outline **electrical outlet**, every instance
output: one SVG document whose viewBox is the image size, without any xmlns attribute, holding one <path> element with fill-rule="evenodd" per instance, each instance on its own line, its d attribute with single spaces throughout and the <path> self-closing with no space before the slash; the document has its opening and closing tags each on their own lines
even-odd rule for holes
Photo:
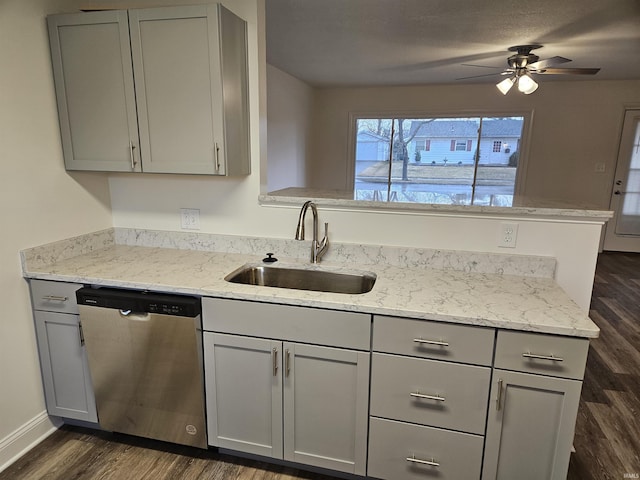
<svg viewBox="0 0 640 480">
<path fill-rule="evenodd" d="M 515 248 L 516 246 L 518 228 L 518 224 L 514 223 L 502 223 L 500 226 L 499 238 L 498 243 L 498 247 L 511 248 Z"/>
<path fill-rule="evenodd" d="M 606 170 L 606 164 L 602 162 L 601 162 L 594 164 L 594 171 L 597 173 L 604 173 Z"/>
<path fill-rule="evenodd" d="M 191 230 L 200 230 L 200 209 L 180 208 L 181 227 L 182 229 Z"/>
</svg>

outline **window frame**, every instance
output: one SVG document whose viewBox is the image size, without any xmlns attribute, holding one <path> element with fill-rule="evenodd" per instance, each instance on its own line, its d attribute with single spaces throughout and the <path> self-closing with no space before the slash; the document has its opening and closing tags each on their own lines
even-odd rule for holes
<svg viewBox="0 0 640 480">
<path fill-rule="evenodd" d="M 418 110 L 398 110 L 354 111 L 349 112 L 347 162 L 345 163 L 347 184 L 348 188 L 353 189 L 355 184 L 355 163 L 357 143 L 356 139 L 357 131 L 357 121 L 361 119 L 372 119 L 383 118 L 387 119 L 404 118 L 451 118 L 504 117 L 523 117 L 522 133 L 518 145 L 519 156 L 514 185 L 514 198 L 525 195 L 526 178 L 529 160 L 531 132 L 535 110 L 482 110 L 452 110 L 444 111 Z M 369 202 L 373 205 L 377 202 Z M 403 210 L 402 206 L 397 209 Z"/>
</svg>

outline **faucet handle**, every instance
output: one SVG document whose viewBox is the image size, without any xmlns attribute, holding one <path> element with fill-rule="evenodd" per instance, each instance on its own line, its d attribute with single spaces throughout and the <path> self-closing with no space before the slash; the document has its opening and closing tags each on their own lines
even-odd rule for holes
<svg viewBox="0 0 640 480">
<path fill-rule="evenodd" d="M 324 225 L 324 237 L 327 238 L 328 238 L 328 222 L 325 222 Z"/>
</svg>

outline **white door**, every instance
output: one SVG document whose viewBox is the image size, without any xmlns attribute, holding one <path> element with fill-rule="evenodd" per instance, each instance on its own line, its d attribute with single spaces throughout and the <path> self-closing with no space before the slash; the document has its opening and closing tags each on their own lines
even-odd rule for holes
<svg viewBox="0 0 640 480">
<path fill-rule="evenodd" d="M 604 250 L 640 252 L 640 110 L 628 110 L 625 115 L 611 200 L 610 207 L 615 213 L 614 217 L 608 223 L 605 237 Z"/>
</svg>

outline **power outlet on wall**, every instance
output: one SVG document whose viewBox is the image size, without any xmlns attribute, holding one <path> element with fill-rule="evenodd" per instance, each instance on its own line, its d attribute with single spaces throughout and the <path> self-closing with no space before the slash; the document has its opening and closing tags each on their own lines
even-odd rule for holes
<svg viewBox="0 0 640 480">
<path fill-rule="evenodd" d="M 181 228 L 188 230 L 200 230 L 200 209 L 181 208 L 180 210 Z"/>
<path fill-rule="evenodd" d="M 500 226 L 500 230 L 498 243 L 498 247 L 511 248 L 515 248 L 516 244 L 518 229 L 518 224 L 514 223 L 502 223 Z"/>
</svg>

